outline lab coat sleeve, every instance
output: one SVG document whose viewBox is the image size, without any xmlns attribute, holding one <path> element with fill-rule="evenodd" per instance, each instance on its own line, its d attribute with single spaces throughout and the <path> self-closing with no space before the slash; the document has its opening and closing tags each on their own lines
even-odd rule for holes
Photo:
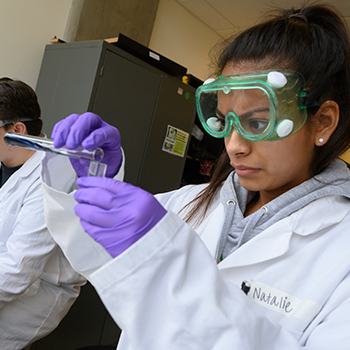
<svg viewBox="0 0 350 350">
<path fill-rule="evenodd" d="M 47 226 L 53 238 L 63 251 L 73 268 L 83 276 L 88 279 L 90 274 L 104 264 L 112 259 L 105 249 L 98 243 L 93 240 L 83 229 L 80 223 L 80 219 L 75 215 L 74 208 L 77 203 L 73 197 L 76 187 L 76 181 L 77 177 L 68 157 L 64 157 L 50 154 L 45 154 L 42 160 L 42 178 L 44 194 L 44 200 L 45 218 Z M 124 176 L 124 168 L 125 158 L 123 153 L 123 161 L 118 173 L 115 177 L 116 180 L 122 181 Z"/>
<path fill-rule="evenodd" d="M 237 286 L 229 283 L 222 278 L 216 264 L 198 235 L 174 213 L 168 212 L 164 218 L 147 234 L 121 255 L 94 272 L 91 276 L 91 280 L 113 318 L 121 328 L 131 345 L 120 349 L 168 349 L 219 350 L 223 349 L 294 350 L 301 349 L 296 339 L 284 329 L 271 323 Z"/>
<path fill-rule="evenodd" d="M 56 246 L 45 224 L 43 212 L 43 201 L 41 185 L 39 179 L 29 189 L 25 199 L 17 216 L 13 219 L 14 224 L 12 233 L 6 243 L 6 250 L 0 256 L 0 308 L 4 307 L 9 303 L 20 296 L 24 293 L 35 293 L 40 283 L 38 279 L 42 273 L 46 264 L 55 251 Z"/>
</svg>

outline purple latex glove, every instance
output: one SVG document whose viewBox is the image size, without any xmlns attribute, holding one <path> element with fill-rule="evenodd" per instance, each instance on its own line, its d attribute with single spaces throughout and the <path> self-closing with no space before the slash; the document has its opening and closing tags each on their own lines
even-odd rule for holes
<svg viewBox="0 0 350 350">
<path fill-rule="evenodd" d="M 161 220 L 166 213 L 166 211 L 156 199 L 153 195 L 139 188 L 127 183 L 117 181 L 109 178 L 88 177 L 78 178 L 77 183 L 81 188 L 75 192 L 74 197 L 78 203 L 75 207 L 75 214 L 80 217 L 80 221 L 84 229 L 93 239 L 101 244 L 112 257 L 116 257 L 124 251 L 143 236 Z"/>
<path fill-rule="evenodd" d="M 122 159 L 122 152 L 120 146 L 120 135 L 118 129 L 106 123 L 98 115 L 88 112 L 81 115 L 73 114 L 62 120 L 55 125 L 51 136 L 54 141 L 54 146 L 58 148 L 65 145 L 69 149 L 74 149 L 81 146 L 87 149 L 103 148 L 104 154 L 103 163 L 107 164 L 106 176 L 111 177 L 115 176 L 120 167 Z M 87 176 L 90 162 L 90 161 L 69 158 L 78 176 Z"/>
</svg>

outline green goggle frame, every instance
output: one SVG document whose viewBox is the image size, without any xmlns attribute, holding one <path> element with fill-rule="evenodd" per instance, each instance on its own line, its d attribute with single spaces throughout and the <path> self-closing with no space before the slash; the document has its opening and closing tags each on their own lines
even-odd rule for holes
<svg viewBox="0 0 350 350">
<path fill-rule="evenodd" d="M 214 137 L 219 138 L 227 136 L 233 128 L 244 138 L 251 141 L 270 140 L 279 140 L 296 132 L 305 124 L 307 117 L 307 108 L 304 104 L 306 83 L 303 75 L 296 71 L 284 69 L 274 69 L 244 74 L 239 74 L 220 76 L 216 79 L 209 80 L 196 89 L 196 105 L 199 118 L 205 130 Z"/>
</svg>

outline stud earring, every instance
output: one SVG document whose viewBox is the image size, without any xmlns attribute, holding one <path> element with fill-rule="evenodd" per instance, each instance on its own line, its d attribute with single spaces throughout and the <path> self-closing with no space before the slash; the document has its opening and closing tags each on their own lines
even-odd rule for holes
<svg viewBox="0 0 350 350">
<path fill-rule="evenodd" d="M 323 143 L 324 141 L 323 137 L 322 139 L 321 137 L 319 140 L 320 143 Z"/>
</svg>

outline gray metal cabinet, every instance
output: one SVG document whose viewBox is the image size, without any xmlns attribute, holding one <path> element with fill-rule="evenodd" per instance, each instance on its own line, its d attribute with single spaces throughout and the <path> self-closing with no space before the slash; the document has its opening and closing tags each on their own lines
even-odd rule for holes
<svg viewBox="0 0 350 350">
<path fill-rule="evenodd" d="M 45 51 L 36 89 L 42 110 L 45 131 L 49 136 L 55 123 L 73 113 L 82 113 L 89 111 L 99 114 L 105 121 L 117 127 L 121 131 L 122 145 L 126 155 L 126 170 L 125 181 L 141 187 L 153 193 L 165 192 L 180 186 L 188 145 L 182 157 L 162 150 L 168 126 L 181 130 L 190 135 L 195 117 L 194 88 L 185 84 L 179 79 L 169 76 L 156 68 L 113 45 L 101 40 L 97 41 L 66 44 L 47 45 Z"/>
</svg>

